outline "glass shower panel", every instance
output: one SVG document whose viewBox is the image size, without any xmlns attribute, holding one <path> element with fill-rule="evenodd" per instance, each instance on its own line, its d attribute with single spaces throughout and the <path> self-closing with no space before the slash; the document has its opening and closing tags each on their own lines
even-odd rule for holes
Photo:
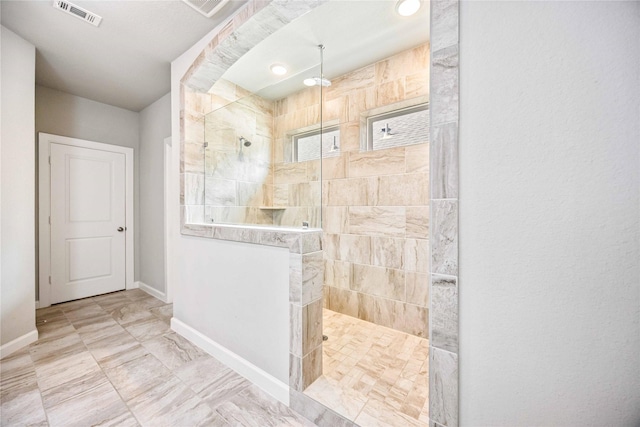
<svg viewBox="0 0 640 427">
<path fill-rule="evenodd" d="M 320 107 L 320 87 L 305 87 L 300 72 L 266 87 L 252 92 L 235 82 L 232 68 L 209 91 L 213 109 L 204 117 L 204 222 L 209 223 L 321 228 L 321 174 L 320 147 L 314 159 L 297 159 L 295 143 L 300 132 L 321 132 Z M 302 74 L 319 75 L 319 66 L 304 70 Z"/>
<path fill-rule="evenodd" d="M 272 103 L 246 91 L 233 83 L 221 80 L 216 83 L 210 92 L 218 107 L 205 116 L 205 221 L 211 223 L 273 225 L 271 212 L 268 208 L 271 204 L 271 194 L 270 187 L 272 183 L 271 157 L 272 147 Z"/>
<path fill-rule="evenodd" d="M 275 102 L 274 123 L 275 144 L 274 159 L 274 207 L 274 225 L 286 227 L 298 227 L 306 224 L 311 228 L 321 228 L 321 146 L 314 141 L 321 137 L 322 130 L 320 102 L 321 98 L 320 86 L 307 87 L 302 84 L 303 79 L 321 75 L 319 65 L 292 77 L 298 85 L 294 90 L 287 93 Z"/>
</svg>

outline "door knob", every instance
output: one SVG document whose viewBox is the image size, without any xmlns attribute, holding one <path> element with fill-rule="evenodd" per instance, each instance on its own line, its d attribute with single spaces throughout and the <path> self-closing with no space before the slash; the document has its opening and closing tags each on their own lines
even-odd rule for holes
<svg viewBox="0 0 640 427">
<path fill-rule="evenodd" d="M 125 229 L 122 227 L 118 227 L 117 231 L 119 232 L 123 232 Z"/>
</svg>

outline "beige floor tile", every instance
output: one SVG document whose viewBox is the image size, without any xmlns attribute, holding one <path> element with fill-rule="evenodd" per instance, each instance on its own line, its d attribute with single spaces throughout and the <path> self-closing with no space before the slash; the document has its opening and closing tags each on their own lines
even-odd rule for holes
<svg viewBox="0 0 640 427">
<path fill-rule="evenodd" d="M 125 329 L 136 339 L 140 342 L 143 342 L 161 335 L 170 331 L 169 325 L 164 321 L 157 318 L 147 319 L 134 322 L 126 326 Z"/>
<path fill-rule="evenodd" d="M 65 426 L 194 426 L 225 427 L 245 425 L 308 426 L 308 422 L 264 393 L 251 390 L 251 383 L 185 339 L 168 329 L 174 306 L 155 299 L 139 289 L 112 293 L 53 306 L 36 311 L 39 340 L 25 349 L 0 360 L 0 425 Z"/>
<path fill-rule="evenodd" d="M 171 369 L 175 369 L 189 362 L 209 355 L 205 352 L 184 338 L 174 332 L 170 332 L 144 342 L 143 345 L 166 366 Z"/>
<path fill-rule="evenodd" d="M 134 418 L 109 381 L 102 371 L 97 371 L 42 392 L 43 403 L 51 426 L 62 426 L 111 425 L 134 426 L 138 425 Z"/>
<path fill-rule="evenodd" d="M 126 402 L 142 394 L 163 383 L 173 379 L 173 374 L 158 360 L 152 354 L 147 354 L 139 358 L 132 360 L 113 368 L 105 369 L 105 373 L 118 392 Z"/>
</svg>

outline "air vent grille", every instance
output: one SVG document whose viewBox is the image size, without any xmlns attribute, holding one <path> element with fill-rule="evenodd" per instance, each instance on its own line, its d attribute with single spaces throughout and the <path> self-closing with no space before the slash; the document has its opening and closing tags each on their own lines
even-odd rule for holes
<svg viewBox="0 0 640 427">
<path fill-rule="evenodd" d="M 54 0 L 53 3 L 54 8 L 58 9 L 64 12 L 93 25 L 97 27 L 101 23 L 102 17 L 92 13 L 81 7 L 64 0 Z"/>
<path fill-rule="evenodd" d="M 211 17 L 220 10 L 223 6 L 229 2 L 229 0 L 182 0 L 187 4 L 208 18 Z"/>
</svg>

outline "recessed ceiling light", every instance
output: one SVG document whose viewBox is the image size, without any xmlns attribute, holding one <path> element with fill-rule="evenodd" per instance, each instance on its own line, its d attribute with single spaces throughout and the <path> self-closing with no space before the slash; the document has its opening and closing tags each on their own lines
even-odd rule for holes
<svg viewBox="0 0 640 427">
<path fill-rule="evenodd" d="M 399 15 L 404 16 L 410 16 L 416 13 L 420 9 L 421 5 L 421 0 L 399 0 L 396 5 L 396 10 Z"/>
<path fill-rule="evenodd" d="M 285 75 L 287 72 L 287 70 L 285 66 L 281 64 L 272 64 L 270 67 L 271 72 L 276 75 Z"/>
<path fill-rule="evenodd" d="M 309 86 L 315 86 L 316 84 L 316 79 L 314 78 L 307 78 L 303 80 L 304 85 Z"/>
</svg>

